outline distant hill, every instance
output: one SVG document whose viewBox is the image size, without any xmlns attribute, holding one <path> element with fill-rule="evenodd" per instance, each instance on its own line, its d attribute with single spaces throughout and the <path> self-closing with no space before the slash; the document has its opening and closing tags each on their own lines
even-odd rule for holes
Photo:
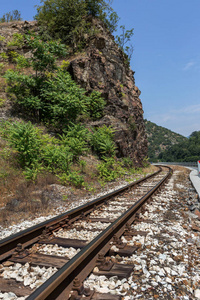
<svg viewBox="0 0 200 300">
<path fill-rule="evenodd" d="M 200 160 L 200 131 L 194 131 L 189 137 L 189 138 L 177 144 L 175 144 L 169 148 L 159 154 L 159 160 L 163 161 L 180 162 L 195 162 L 199 160 Z"/>
<path fill-rule="evenodd" d="M 160 159 L 161 152 L 165 151 L 172 147 L 174 145 L 184 142 L 186 142 L 188 139 L 185 137 L 161 126 L 159 126 L 151 121 L 145 120 L 145 124 L 148 142 L 148 154 L 150 161 L 157 161 L 159 157 Z"/>
</svg>

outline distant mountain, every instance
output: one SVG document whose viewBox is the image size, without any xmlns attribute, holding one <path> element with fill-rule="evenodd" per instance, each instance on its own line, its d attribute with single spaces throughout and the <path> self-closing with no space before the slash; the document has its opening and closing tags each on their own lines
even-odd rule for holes
<svg viewBox="0 0 200 300">
<path fill-rule="evenodd" d="M 148 154 L 150 161 L 154 161 L 153 162 L 157 161 L 160 157 L 162 152 L 167 150 L 173 146 L 174 145 L 184 142 L 186 142 L 188 139 L 185 137 L 161 126 L 159 126 L 151 121 L 145 120 L 145 124 L 148 142 Z"/>
</svg>

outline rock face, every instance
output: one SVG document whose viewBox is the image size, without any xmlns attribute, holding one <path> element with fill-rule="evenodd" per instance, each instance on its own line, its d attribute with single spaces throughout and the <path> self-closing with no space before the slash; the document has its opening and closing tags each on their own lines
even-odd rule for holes
<svg viewBox="0 0 200 300">
<path fill-rule="evenodd" d="M 94 24 L 99 33 L 92 37 L 88 38 L 87 42 L 87 46 L 84 53 L 73 58 L 70 62 L 69 70 L 74 80 L 89 92 L 94 89 L 100 91 L 107 101 L 107 104 L 104 117 L 100 120 L 91 124 L 94 126 L 100 126 L 104 124 L 115 129 L 115 141 L 118 147 L 117 157 L 129 156 L 133 159 L 136 165 L 141 165 L 142 161 L 147 155 L 147 141 L 143 116 L 142 104 L 139 98 L 140 91 L 135 85 L 134 76 L 134 72 L 130 70 L 126 62 L 126 58 L 115 42 L 113 36 L 109 33 L 101 22 L 93 20 Z"/>
<path fill-rule="evenodd" d="M 91 37 L 85 37 L 86 43 L 85 52 L 79 54 L 70 58 L 69 72 L 75 81 L 89 92 L 94 89 L 100 91 L 102 95 L 107 101 L 104 117 L 98 121 L 88 124 L 94 126 L 100 126 L 104 125 L 111 126 L 115 131 L 115 141 L 118 148 L 117 155 L 119 157 L 130 156 L 134 161 L 135 165 L 141 165 L 143 160 L 147 155 L 147 139 L 144 125 L 142 104 L 139 98 L 140 90 L 135 86 L 134 73 L 129 67 L 126 61 L 126 57 L 116 44 L 113 37 L 107 30 L 102 22 L 93 19 L 92 22 L 98 33 Z M 29 30 L 38 31 L 37 24 L 35 21 L 27 22 L 19 22 L 6 23 L 0 24 L 0 35 L 6 38 L 0 41 L 0 52 L 6 52 L 6 43 L 10 41 L 14 33 L 23 33 Z M 27 58 L 29 54 L 27 49 L 21 49 L 18 53 L 23 53 Z"/>
</svg>

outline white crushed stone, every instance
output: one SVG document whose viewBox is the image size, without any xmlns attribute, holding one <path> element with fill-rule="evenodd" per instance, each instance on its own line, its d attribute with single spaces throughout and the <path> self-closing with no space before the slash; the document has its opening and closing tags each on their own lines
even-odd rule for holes
<svg viewBox="0 0 200 300">
<path fill-rule="evenodd" d="M 2 266 L 1 271 L 1 276 L 6 279 L 14 279 L 19 282 L 23 282 L 24 286 L 28 286 L 32 289 L 39 287 L 42 284 L 49 278 L 57 271 L 57 268 L 53 267 L 46 268 L 44 267 L 40 268 L 39 266 L 34 267 L 29 265 L 29 262 L 24 265 L 23 265 L 19 263 L 15 263 L 14 265 L 7 267 Z"/>
<path fill-rule="evenodd" d="M 42 253 L 40 254 L 52 255 L 68 257 L 70 259 L 76 255 L 81 249 L 76 249 L 72 247 L 66 248 L 59 246 L 56 243 L 55 245 L 49 244 L 42 244 L 37 246 L 37 252 Z"/>
<path fill-rule="evenodd" d="M 93 229 L 103 230 L 107 228 L 111 223 L 104 223 L 99 221 L 97 222 L 80 221 L 78 221 L 74 223 L 73 222 L 73 227 L 76 227 L 90 230 Z"/>
<path fill-rule="evenodd" d="M 134 270 L 130 277 L 119 280 L 117 276 L 109 277 L 91 274 L 84 283 L 84 286 L 89 287 L 99 293 L 108 293 L 116 295 L 122 295 L 124 300 L 145 299 L 155 299 L 151 291 L 153 291 L 157 299 L 178 299 L 183 300 L 200 299 L 200 274 L 199 251 L 196 247 L 199 245 L 200 237 L 200 233 L 194 233 L 191 229 L 191 225 L 186 218 L 180 207 L 176 208 L 178 196 L 178 192 L 173 190 L 174 184 L 174 178 L 178 172 L 175 172 L 173 176 L 165 187 L 165 190 L 153 197 L 153 202 L 146 205 L 146 212 L 138 217 L 148 220 L 152 222 L 140 222 L 131 225 L 131 230 L 140 231 L 145 231 L 147 235 L 138 235 L 130 237 L 126 239 L 124 235 L 121 241 L 133 246 L 136 245 L 140 248 L 130 257 L 119 257 L 119 263 L 124 264 L 133 264 Z M 114 244 L 111 248 L 117 252 L 118 249 Z M 117 256 L 110 257 L 115 260 Z M 179 188 L 184 187 L 180 183 Z M 97 266 L 95 272 L 99 272 Z M 165 216 L 166 210 L 169 215 Z M 181 293 L 178 292 L 180 287 Z"/>
<path fill-rule="evenodd" d="M 73 229 L 67 230 L 60 229 L 59 231 L 55 232 L 54 231 L 54 236 L 59 237 L 72 239 L 85 240 L 89 242 L 89 241 L 93 240 L 96 236 L 100 234 L 100 231 L 91 231 L 83 230 L 77 231 L 74 227 Z"/>
</svg>

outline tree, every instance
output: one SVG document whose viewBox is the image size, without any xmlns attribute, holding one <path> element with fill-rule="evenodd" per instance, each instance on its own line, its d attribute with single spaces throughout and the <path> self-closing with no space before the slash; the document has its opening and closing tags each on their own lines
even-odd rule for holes
<svg viewBox="0 0 200 300">
<path fill-rule="evenodd" d="M 86 6 L 84 1 L 76 0 L 42 0 L 43 5 L 37 7 L 37 14 L 35 18 L 38 22 L 38 23 L 42 30 L 42 32 L 54 38 L 60 38 L 64 42 L 70 45 L 75 45 L 79 38 L 78 36 L 81 32 L 81 30 L 84 30 L 86 26 L 85 15 L 86 17 Z"/>
<path fill-rule="evenodd" d="M 91 23 L 87 17 L 91 15 L 100 19 L 108 26 L 108 28 L 112 31 L 116 29 L 118 18 L 117 14 L 113 10 L 110 5 L 111 1 L 109 0 L 43 0 L 40 1 L 44 4 L 37 7 L 37 14 L 34 18 L 37 20 L 43 34 L 43 36 L 55 38 L 59 38 L 74 49 L 76 49 L 83 46 L 85 41 L 84 35 L 85 33 L 90 34 L 91 30 Z"/>
<path fill-rule="evenodd" d="M 1 19 L 0 17 L 0 22 L 3 22 L 1 23 L 6 22 L 16 21 L 20 21 L 22 20 L 21 15 L 21 14 L 18 10 L 14 10 L 11 12 L 9 12 L 3 15 Z"/>
<path fill-rule="evenodd" d="M 114 32 L 116 30 L 119 19 L 119 18 L 116 12 L 114 12 L 110 4 L 112 3 L 112 0 L 106 0 L 108 1 L 102 0 L 85 0 L 86 4 L 86 10 L 88 15 L 92 15 L 93 17 L 97 17 L 103 21 L 107 26 L 111 32 Z"/>
<path fill-rule="evenodd" d="M 122 31 L 122 33 L 118 36 L 117 34 L 116 39 L 116 41 L 120 48 L 126 53 L 128 57 L 128 61 L 130 62 L 132 55 L 133 51 L 133 47 L 132 45 L 124 47 L 130 41 L 132 36 L 133 36 L 133 28 L 129 30 L 125 30 L 125 26 L 123 25 L 121 25 L 120 28 Z"/>
</svg>

